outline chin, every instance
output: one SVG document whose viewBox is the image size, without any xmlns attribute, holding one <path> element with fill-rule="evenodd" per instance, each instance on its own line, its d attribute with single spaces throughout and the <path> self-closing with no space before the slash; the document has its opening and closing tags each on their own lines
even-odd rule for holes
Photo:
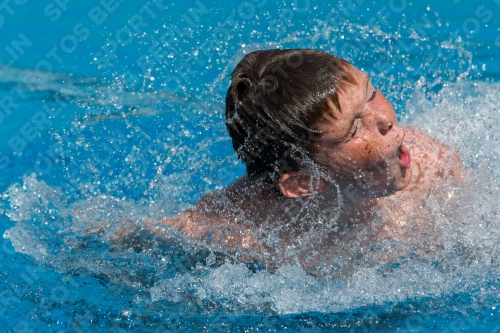
<svg viewBox="0 0 500 333">
<path fill-rule="evenodd" d="M 405 189 L 410 183 L 412 179 L 412 172 L 411 168 L 407 168 L 406 170 L 402 171 L 402 175 L 401 175 L 396 183 L 397 192 L 398 191 Z"/>
<path fill-rule="evenodd" d="M 357 187 L 358 191 L 358 196 L 364 198 L 379 198 L 389 196 L 393 194 L 406 188 L 409 184 L 412 177 L 411 169 L 407 169 L 401 174 L 394 177 L 392 183 L 388 185 L 379 183 L 370 185 L 366 184 Z"/>
<path fill-rule="evenodd" d="M 387 186 L 386 188 L 382 189 L 375 189 L 377 190 L 372 189 L 368 190 L 364 189 L 360 191 L 360 195 L 359 196 L 363 198 L 379 198 L 389 196 L 397 192 L 399 189 L 392 187 Z"/>
<path fill-rule="evenodd" d="M 344 182 L 340 181 L 341 188 L 342 187 L 355 190 L 347 190 L 358 198 L 377 198 L 386 197 L 404 189 L 409 185 L 412 178 L 411 168 L 403 169 L 397 164 L 393 164 L 390 168 L 390 173 L 380 173 L 374 176 L 367 176 L 372 170 L 367 170 L 365 174 L 363 171 L 363 177 L 358 177 L 357 179 L 351 175 L 345 176 Z M 388 185 L 384 180 L 389 176 L 390 175 L 391 181 Z M 387 167 L 383 166 L 382 167 L 378 167 L 378 169 L 384 169 Z"/>
<path fill-rule="evenodd" d="M 359 182 L 354 185 L 349 186 L 356 188 L 356 195 L 361 198 L 376 198 L 388 196 L 393 194 L 399 190 L 398 182 L 387 185 L 388 184 L 376 183 L 364 183 L 360 184 Z"/>
</svg>

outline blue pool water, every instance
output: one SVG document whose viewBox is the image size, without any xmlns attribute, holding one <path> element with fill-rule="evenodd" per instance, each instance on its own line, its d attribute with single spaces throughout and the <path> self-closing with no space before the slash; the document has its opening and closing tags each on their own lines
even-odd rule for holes
<svg viewBox="0 0 500 333">
<path fill-rule="evenodd" d="M 1 196 L 0 303 L 0 332 L 319 332 L 500 332 L 500 274 L 497 257 L 500 251 L 499 182 L 500 76 L 500 2 L 463 0 L 427 1 L 267 1 L 143 1 L 119 0 L 65 1 L 6 0 L 0 3 L 0 186 Z M 110 244 L 107 234 L 87 235 L 85 230 L 102 221 L 116 222 L 114 232 L 126 218 L 138 223 L 146 217 L 159 219 L 187 208 L 205 193 L 223 187 L 245 173 L 234 155 L 224 127 L 224 95 L 233 66 L 244 54 L 257 49 L 304 47 L 324 50 L 342 56 L 371 75 L 376 86 L 390 98 L 401 121 L 418 126 L 451 145 L 459 153 L 471 179 L 467 186 L 443 188 L 450 198 L 447 203 L 427 202 L 430 207 L 443 205 L 454 214 L 452 226 L 442 222 L 444 245 L 439 255 L 403 257 L 392 266 L 359 267 L 350 278 L 315 278 L 297 266 L 284 266 L 275 273 L 231 261 L 223 262 L 213 253 L 173 232 L 166 241 L 148 235 L 121 245 Z M 436 212 L 432 218 L 439 224 L 445 217 Z"/>
</svg>

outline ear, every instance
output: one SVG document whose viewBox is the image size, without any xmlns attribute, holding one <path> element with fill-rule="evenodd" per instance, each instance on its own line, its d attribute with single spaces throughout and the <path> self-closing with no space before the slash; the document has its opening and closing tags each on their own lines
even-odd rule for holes
<svg viewBox="0 0 500 333">
<path fill-rule="evenodd" d="M 298 170 L 294 170 L 284 173 L 281 177 L 279 183 L 279 190 L 285 197 L 292 198 L 302 197 L 314 194 L 322 193 L 327 187 L 328 183 L 324 180 L 320 178 L 320 179 L 307 173 L 306 171 Z"/>
</svg>

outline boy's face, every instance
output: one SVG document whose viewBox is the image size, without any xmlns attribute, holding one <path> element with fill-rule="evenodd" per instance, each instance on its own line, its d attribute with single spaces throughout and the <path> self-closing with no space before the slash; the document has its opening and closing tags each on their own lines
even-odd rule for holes
<svg viewBox="0 0 500 333">
<path fill-rule="evenodd" d="M 334 110 L 335 119 L 328 119 L 316 125 L 322 132 L 321 138 L 317 141 L 315 159 L 333 172 L 333 178 L 345 186 L 354 186 L 358 191 L 358 196 L 365 197 L 377 197 L 389 195 L 407 186 L 411 178 L 410 163 L 410 154 L 403 143 L 405 133 L 398 125 L 396 115 L 390 102 L 378 91 L 373 87 L 368 76 L 353 66 L 352 73 L 357 83 L 346 87 L 345 91 L 339 93 L 341 112 L 331 103 L 331 109 Z"/>
</svg>

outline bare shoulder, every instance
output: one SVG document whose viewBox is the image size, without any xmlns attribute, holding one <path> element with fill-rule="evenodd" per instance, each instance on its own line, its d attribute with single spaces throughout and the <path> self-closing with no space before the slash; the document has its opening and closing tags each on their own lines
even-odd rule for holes
<svg viewBox="0 0 500 333">
<path fill-rule="evenodd" d="M 445 180 L 452 178 L 459 179 L 462 177 L 462 164 L 457 154 L 447 145 L 417 129 L 409 128 L 407 131 L 407 139 L 405 143 L 410 151 L 412 161 L 410 166 L 412 174 L 412 179 L 408 187 L 402 192 L 414 191 L 425 192 L 429 193 L 433 187 Z"/>
<path fill-rule="evenodd" d="M 422 232 L 433 228 L 431 211 L 425 201 L 433 192 L 437 200 L 448 182 L 459 181 L 464 178 L 462 164 L 459 157 L 450 147 L 436 139 L 420 131 L 409 128 L 406 133 L 405 144 L 410 151 L 412 159 L 410 166 L 412 177 L 408 186 L 404 189 L 390 196 L 378 199 L 377 205 L 386 222 L 377 238 L 391 238 L 406 239 L 410 236 L 415 236 Z"/>
</svg>

